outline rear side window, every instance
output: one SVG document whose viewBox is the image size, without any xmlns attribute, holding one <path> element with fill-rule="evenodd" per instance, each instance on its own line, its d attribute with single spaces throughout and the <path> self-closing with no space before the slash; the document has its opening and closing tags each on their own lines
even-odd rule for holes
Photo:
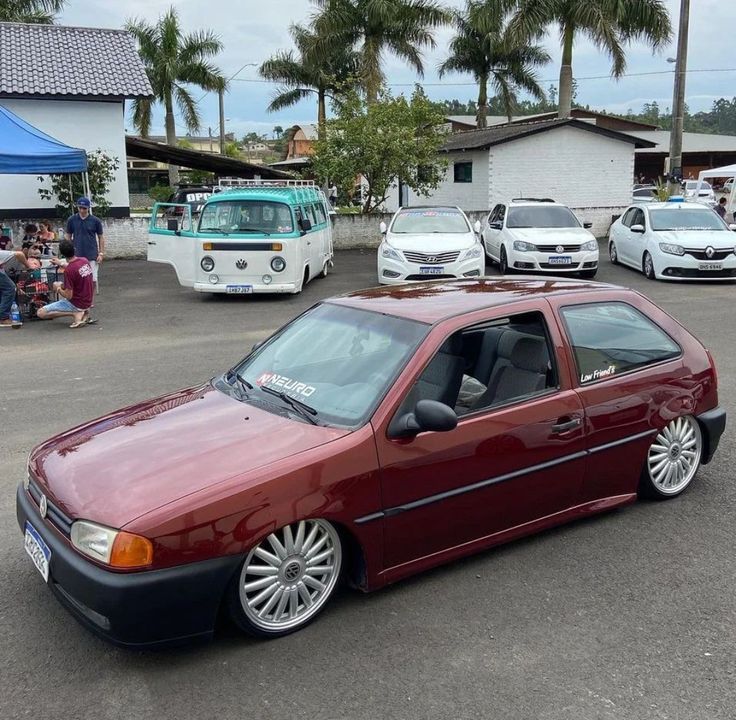
<svg viewBox="0 0 736 720">
<path fill-rule="evenodd" d="M 677 357 L 681 354 L 681 349 L 661 328 L 632 306 L 622 302 L 609 302 L 563 307 L 561 313 L 573 348 L 580 383 L 585 384 L 605 379 L 659 362 Z"/>
</svg>

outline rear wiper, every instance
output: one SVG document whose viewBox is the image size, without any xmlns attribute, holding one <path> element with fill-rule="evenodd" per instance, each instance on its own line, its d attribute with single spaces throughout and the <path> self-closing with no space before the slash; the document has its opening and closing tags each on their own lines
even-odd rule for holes
<svg viewBox="0 0 736 720">
<path fill-rule="evenodd" d="M 263 392 L 274 395 L 290 406 L 302 417 L 315 425 L 319 424 L 314 416 L 318 415 L 318 411 L 307 404 L 293 398 L 282 391 L 278 391 L 266 386 L 259 386 Z"/>
<path fill-rule="evenodd" d="M 253 389 L 253 386 L 233 369 L 231 369 L 226 373 L 225 378 L 229 385 L 237 387 L 240 391 L 243 400 L 248 398 L 248 391 Z"/>
<path fill-rule="evenodd" d="M 253 228 L 238 228 L 238 232 L 250 232 L 262 234 L 268 236 L 272 234 L 261 229 Z"/>
</svg>

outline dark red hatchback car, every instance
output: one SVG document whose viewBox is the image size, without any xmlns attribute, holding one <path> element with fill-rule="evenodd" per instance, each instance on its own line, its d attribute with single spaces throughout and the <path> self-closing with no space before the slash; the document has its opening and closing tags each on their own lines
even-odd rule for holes
<svg viewBox="0 0 736 720">
<path fill-rule="evenodd" d="M 52 438 L 31 452 L 27 479 L 17 490 L 17 514 L 27 552 L 59 600 L 88 627 L 118 644 L 141 646 L 211 635 L 220 609 L 226 609 L 241 629 L 272 638 L 296 630 L 312 620 L 331 598 L 341 577 L 367 592 L 439 564 L 554 525 L 633 502 L 641 492 L 661 500 L 679 495 L 713 456 L 725 426 L 725 412 L 718 407 L 716 371 L 708 351 L 677 322 L 639 293 L 613 286 L 573 280 L 517 278 L 428 283 L 362 291 L 324 301 L 287 324 L 231 370 L 201 385 L 116 412 Z"/>
</svg>

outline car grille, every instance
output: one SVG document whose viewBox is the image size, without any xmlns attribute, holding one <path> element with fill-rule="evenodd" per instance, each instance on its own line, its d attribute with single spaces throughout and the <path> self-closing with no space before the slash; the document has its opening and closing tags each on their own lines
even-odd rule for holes
<svg viewBox="0 0 736 720">
<path fill-rule="evenodd" d="M 553 269 L 561 271 L 568 271 L 578 269 L 580 265 L 579 263 L 574 263 L 562 265 L 558 264 L 543 263 L 539 262 L 539 267 L 543 269 Z"/>
<path fill-rule="evenodd" d="M 557 245 L 537 245 L 537 251 L 545 253 L 559 253 Z M 580 245 L 564 245 L 562 252 L 569 253 L 580 252 Z"/>
<path fill-rule="evenodd" d="M 406 260 L 412 263 L 425 264 L 429 265 L 438 264 L 446 264 L 455 262 L 459 255 L 459 251 L 452 252 L 436 253 L 435 254 L 429 253 L 412 252 L 402 251 Z"/>
<path fill-rule="evenodd" d="M 689 249 L 685 249 L 685 253 L 699 260 L 712 261 L 722 260 L 729 256 L 733 251 L 732 249 L 720 250 L 716 250 L 711 258 L 707 256 L 704 250 Z"/>
<path fill-rule="evenodd" d="M 444 274 L 415 274 L 406 276 L 405 280 L 410 281 L 428 281 L 444 279 L 456 279 L 456 276 L 452 275 Z"/>
<path fill-rule="evenodd" d="M 690 278 L 694 279 L 701 278 L 715 278 L 719 279 L 732 278 L 736 277 L 736 269 L 724 269 L 716 271 L 703 271 L 695 269 L 690 269 L 674 267 L 670 267 L 663 270 L 663 275 L 670 277 Z"/>
<path fill-rule="evenodd" d="M 67 537 L 70 537 L 72 521 L 74 520 L 64 513 L 47 497 L 47 510 L 46 519 Z M 28 489 L 29 495 L 37 506 L 39 505 L 42 491 L 37 481 L 31 475 Z"/>
</svg>

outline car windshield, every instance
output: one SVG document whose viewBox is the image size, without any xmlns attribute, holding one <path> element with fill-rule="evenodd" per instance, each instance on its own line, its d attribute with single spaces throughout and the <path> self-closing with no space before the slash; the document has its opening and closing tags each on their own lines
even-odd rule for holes
<svg viewBox="0 0 736 720">
<path fill-rule="evenodd" d="M 697 181 L 686 181 L 686 190 L 695 190 L 697 187 Z M 704 181 L 701 184 L 701 190 L 707 191 L 711 190 L 711 186 L 708 182 Z"/>
<path fill-rule="evenodd" d="M 700 209 L 681 207 L 674 207 L 666 209 L 654 209 L 649 211 L 651 228 L 656 231 L 699 230 L 706 230 L 711 231 L 715 230 L 728 231 L 727 227 L 717 214 L 709 209 Z"/>
<path fill-rule="evenodd" d="M 535 205 L 509 208 L 507 220 L 507 228 L 580 228 L 580 222 L 576 217 L 567 207 L 556 205 Z"/>
<path fill-rule="evenodd" d="M 231 201 L 217 201 L 206 204 L 201 214 L 199 226 L 199 233 L 258 233 L 270 235 L 293 232 L 294 226 L 290 207 L 282 203 L 258 200 L 233 200 Z"/>
<path fill-rule="evenodd" d="M 409 234 L 444 233 L 453 234 L 468 233 L 472 231 L 462 213 L 451 208 L 440 208 L 434 209 L 427 208 L 423 209 L 406 210 L 400 211 L 394 219 L 390 233 Z"/>
<path fill-rule="evenodd" d="M 650 198 L 654 197 L 655 188 L 643 188 L 637 190 L 633 192 L 634 197 L 641 197 Z"/>
<path fill-rule="evenodd" d="M 378 313 L 327 303 L 317 306 L 298 318 L 246 358 L 235 370 L 253 389 L 249 392 L 254 398 L 288 408 L 288 400 L 283 403 L 270 391 L 280 392 L 315 411 L 313 418 L 319 423 L 353 427 L 360 426 L 368 419 L 418 344 L 428 332 L 429 325 Z"/>
</svg>

